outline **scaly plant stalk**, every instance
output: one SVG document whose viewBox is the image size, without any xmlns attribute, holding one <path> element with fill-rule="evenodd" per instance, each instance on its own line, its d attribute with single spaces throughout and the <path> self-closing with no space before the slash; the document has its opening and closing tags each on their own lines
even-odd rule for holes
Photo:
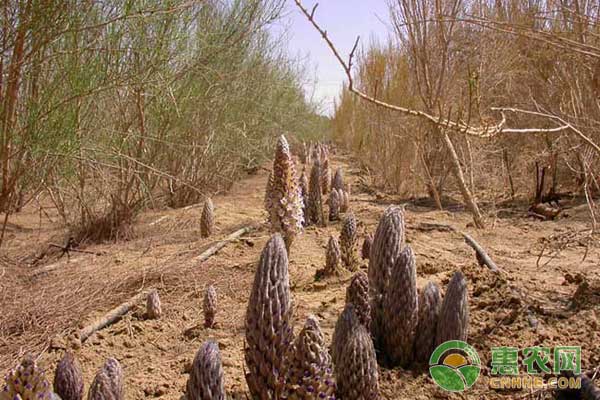
<svg viewBox="0 0 600 400">
<path fill-rule="evenodd" d="M 224 384 L 224 376 L 218 344 L 212 341 L 205 341 L 202 345 L 195 356 L 189 378 L 186 385 L 185 400 L 225 400 L 226 396 Z"/>
<path fill-rule="evenodd" d="M 314 162 L 311 171 L 309 185 L 309 194 L 307 204 L 308 225 L 325 226 L 325 218 L 323 210 L 323 204 L 321 180 L 321 165 L 317 158 Z"/>
<path fill-rule="evenodd" d="M 427 363 L 435 347 L 436 337 L 436 333 L 439 315 L 441 307 L 441 296 L 439 288 L 434 282 L 429 282 L 421 291 L 419 297 L 419 307 L 417 333 L 415 340 L 415 357 L 417 361 Z"/>
<path fill-rule="evenodd" d="M 213 234 L 215 222 L 214 209 L 213 203 L 211 198 L 206 198 L 203 208 L 201 216 L 200 232 L 202 238 L 207 238 Z"/>
<path fill-rule="evenodd" d="M 347 304 L 338 321 L 334 335 L 334 343 L 331 347 L 336 349 L 334 361 L 334 366 L 337 388 L 336 396 L 342 399 L 356 400 L 379 399 L 379 377 L 378 366 L 374 347 L 368 330 L 360 321 L 352 304 Z M 336 334 L 339 329 L 346 329 L 343 335 Z"/>
<path fill-rule="evenodd" d="M 371 313 L 369 293 L 369 287 L 368 276 L 362 271 L 356 273 L 352 278 L 346 292 L 346 303 L 354 304 L 357 315 L 364 326 L 370 331 L 371 317 Z"/>
<path fill-rule="evenodd" d="M 54 388 L 54 392 L 59 396 L 61 400 L 82 400 L 84 395 L 84 381 L 81 367 L 78 361 L 71 352 L 66 352 L 61 359 L 56 367 L 53 386 Z"/>
<path fill-rule="evenodd" d="M 350 214 L 345 217 L 340 234 L 340 243 L 342 264 L 347 270 L 354 271 L 358 268 L 357 245 L 358 240 L 357 231 L 357 222 L 354 214 Z"/>
<path fill-rule="evenodd" d="M 385 353 L 393 365 L 399 365 L 406 368 L 413 361 L 413 346 L 418 320 L 418 296 L 416 282 L 416 263 L 414 254 L 410 246 L 406 246 L 398 256 L 392 270 L 389 283 L 384 295 L 383 303 L 385 319 L 384 324 L 385 333 L 384 337 Z"/>
<path fill-rule="evenodd" d="M 122 368 L 119 362 L 113 358 L 109 358 L 97 373 L 90 387 L 88 394 L 88 400 L 124 400 L 124 381 Z"/>
<path fill-rule="evenodd" d="M 456 271 L 449 282 L 440 311 L 439 318 L 436 330 L 436 346 L 449 340 L 456 340 L 467 341 L 468 337 L 469 321 L 469 307 L 467 282 L 462 272 Z"/>
<path fill-rule="evenodd" d="M 369 262 L 368 273 L 371 296 L 371 306 L 372 320 L 371 329 L 376 348 L 380 349 L 383 343 L 385 334 L 384 325 L 386 316 L 383 304 L 385 295 L 388 287 L 392 269 L 405 244 L 405 236 L 404 213 L 402 208 L 395 206 L 390 206 L 383 214 L 374 235 Z"/>
<path fill-rule="evenodd" d="M 261 399 L 276 399 L 281 397 L 284 392 L 287 362 L 286 357 L 289 347 L 293 344 L 292 303 L 289 281 L 288 259 L 284 241 L 281 234 L 277 233 L 272 236 L 263 249 L 258 263 L 246 314 L 245 339 L 246 345 L 244 350 L 247 369 L 246 380 L 252 396 Z"/>
<path fill-rule="evenodd" d="M 288 252 L 295 237 L 302 232 L 304 223 L 303 202 L 300 186 L 297 178 L 295 164 L 286 139 L 282 134 L 278 139 L 273 168 L 272 181 L 269 185 L 269 193 L 270 198 L 267 203 L 271 207 L 267 210 L 270 216 L 271 230 L 274 232 L 281 232 L 284 238 Z"/>
<path fill-rule="evenodd" d="M 334 397 L 335 391 L 335 380 L 333 374 L 333 368 L 326 344 L 317 319 L 314 315 L 309 315 L 302 330 L 296 339 L 294 344 L 292 354 L 288 362 L 289 366 L 286 384 L 286 398 L 291 400 L 294 399 L 330 399 Z"/>
<path fill-rule="evenodd" d="M 209 285 L 206 290 L 203 301 L 204 326 L 208 328 L 213 328 L 215 325 L 215 318 L 217 311 L 217 306 L 218 302 L 216 290 L 213 285 Z"/>
</svg>

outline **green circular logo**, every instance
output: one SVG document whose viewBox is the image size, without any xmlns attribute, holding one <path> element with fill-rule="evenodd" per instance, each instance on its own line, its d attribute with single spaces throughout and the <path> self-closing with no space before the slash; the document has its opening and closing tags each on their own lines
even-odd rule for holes
<svg viewBox="0 0 600 400">
<path fill-rule="evenodd" d="M 479 376 L 481 368 L 481 362 L 477 353 L 473 347 L 462 341 L 455 340 L 445 342 L 438 346 L 431 355 L 429 362 L 430 368 L 429 367 L 430 374 L 436 384 L 447 391 L 456 392 L 461 392 L 473 386 Z"/>
</svg>

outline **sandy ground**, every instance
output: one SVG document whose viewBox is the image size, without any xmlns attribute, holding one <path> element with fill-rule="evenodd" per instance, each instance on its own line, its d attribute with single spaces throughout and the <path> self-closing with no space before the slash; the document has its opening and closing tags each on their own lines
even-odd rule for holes
<svg viewBox="0 0 600 400">
<path fill-rule="evenodd" d="M 24 352 L 35 352 L 52 379 L 52 371 L 66 348 L 72 348 L 82 365 L 87 388 L 106 357 L 116 357 L 125 369 L 127 399 L 149 398 L 180 399 L 187 379 L 189 366 L 202 341 L 216 339 L 222 354 L 227 390 L 232 398 L 244 398 L 248 390 L 243 376 L 244 315 L 258 256 L 269 235 L 264 222 L 263 196 L 267 173 L 262 169 L 238 183 L 230 193 L 213 199 L 216 209 L 217 233 L 210 239 L 199 238 L 200 207 L 143 214 L 135 226 L 136 238 L 125 242 L 89 246 L 85 249 L 99 254 L 72 254 L 70 260 L 51 253 L 33 267 L 27 264 L 51 242 L 60 242 L 61 231 L 47 219 L 57 217 L 48 209 L 48 216 L 27 210 L 15 217 L 8 232 L 8 247 L 0 261 L 0 373 L 6 372 Z M 584 371 L 600 367 L 598 316 L 600 245 L 586 237 L 589 230 L 585 208 L 580 206 L 567 211 L 568 217 L 551 223 L 524 218 L 522 209 L 507 208 L 491 219 L 492 227 L 482 232 L 469 227 L 470 216 L 462 211 L 437 211 L 407 202 L 407 240 L 417 255 L 418 286 L 434 280 L 444 288 L 453 272 L 461 269 L 468 278 L 471 322 L 468 341 L 477 349 L 485 366 L 482 376 L 472 389 L 459 395 L 439 390 L 423 368 L 381 370 L 380 381 L 384 399 L 463 398 L 467 399 L 518 398 L 539 398 L 550 393 L 491 391 L 488 385 L 491 346 L 581 345 Z M 328 235 L 339 235 L 340 221 L 323 228 L 310 227 L 291 247 L 290 266 L 297 332 L 308 314 L 317 314 L 328 342 L 344 302 L 345 290 L 351 275 L 314 282 L 315 271 L 323 266 Z M 366 232 L 374 232 L 381 213 L 388 205 L 406 202 L 359 184 L 360 172 L 349 157 L 335 156 L 333 167 L 343 167 L 352 186 L 351 208 L 359 221 L 360 244 Z M 114 325 L 93 335 L 81 345 L 71 339 L 75 331 L 142 290 L 152 287 L 159 289 L 164 315 L 160 320 L 145 320 L 143 303 Z M 505 272 L 500 277 L 477 265 L 473 252 L 459 234 L 432 228 L 430 224 L 447 224 L 471 234 Z M 259 228 L 230 244 L 206 262 L 198 263 L 194 259 L 215 241 L 248 224 Z M 209 283 L 217 288 L 219 304 L 216 329 L 202 328 L 202 296 Z"/>
</svg>

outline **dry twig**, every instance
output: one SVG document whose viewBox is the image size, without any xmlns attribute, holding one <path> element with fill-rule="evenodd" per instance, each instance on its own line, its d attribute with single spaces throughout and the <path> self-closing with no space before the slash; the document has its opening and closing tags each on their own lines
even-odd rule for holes
<svg viewBox="0 0 600 400">
<path fill-rule="evenodd" d="M 152 289 L 148 289 L 139 293 L 110 311 L 105 315 L 79 331 L 79 338 L 81 342 L 83 342 L 96 332 L 116 322 L 132 308 L 142 299 L 146 298 L 148 294 Z"/>
<path fill-rule="evenodd" d="M 215 254 L 229 243 L 237 239 L 243 235 L 249 232 L 253 229 L 251 226 L 246 226 L 234 232 L 224 239 L 218 242 L 214 245 L 209 248 L 205 251 L 199 256 L 193 260 L 198 263 L 202 262 L 206 260 Z"/>
<path fill-rule="evenodd" d="M 360 37 L 358 37 L 349 56 L 347 61 L 344 60 L 324 29 L 317 23 L 314 17 L 318 4 L 315 4 L 311 12 L 302 4 L 301 0 L 294 0 L 298 7 L 321 36 L 331 50 L 343 69 L 348 80 L 348 90 L 363 99 L 378 106 L 405 114 L 419 117 L 427 120 L 441 127 L 469 135 L 481 138 L 490 138 L 502 133 L 551 133 L 563 131 L 573 127 L 565 124 L 555 128 L 527 128 L 523 129 L 509 128 L 505 127 L 506 123 L 506 117 L 504 113 L 501 109 L 495 109 L 500 112 L 502 118 L 497 124 L 474 127 L 460 120 L 456 121 L 441 116 L 435 116 L 422 111 L 415 110 L 388 103 L 371 96 L 358 89 L 354 85 L 354 80 L 352 74 L 353 59 L 359 42 Z"/>
</svg>

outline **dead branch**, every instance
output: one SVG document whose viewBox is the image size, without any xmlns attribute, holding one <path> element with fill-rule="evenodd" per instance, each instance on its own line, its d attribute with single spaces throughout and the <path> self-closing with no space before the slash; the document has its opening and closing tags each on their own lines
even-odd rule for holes
<svg viewBox="0 0 600 400">
<path fill-rule="evenodd" d="M 322 37 L 342 67 L 348 80 L 348 90 L 352 93 L 369 102 L 381 107 L 408 115 L 416 116 L 427 120 L 443 128 L 449 129 L 469 135 L 481 138 L 490 138 L 502 133 L 549 133 L 558 132 L 572 128 L 566 124 L 555 128 L 530 128 L 524 129 L 506 128 L 506 115 L 499 109 L 492 109 L 500 112 L 502 118 L 497 124 L 474 127 L 462 121 L 454 121 L 441 116 L 436 116 L 420 111 L 411 109 L 388 103 L 373 97 L 355 88 L 352 73 L 352 66 L 354 57 L 359 41 L 360 37 L 358 37 L 350 54 L 347 61 L 342 57 L 325 30 L 321 28 L 314 18 L 316 9 L 318 4 L 314 6 L 310 13 L 300 0 L 294 0 L 297 6 Z"/>
<path fill-rule="evenodd" d="M 64 265 L 66 263 L 62 262 L 56 262 L 58 263 L 51 264 L 44 267 L 38 269 L 32 273 L 31 278 L 35 278 L 39 276 L 55 270 Z M 77 261 L 80 259 L 78 258 L 73 260 L 69 260 L 68 262 L 73 261 Z"/>
<path fill-rule="evenodd" d="M 185 211 L 203 206 L 204 204 L 202 201 L 201 203 L 197 203 L 186 206 L 182 208 L 178 209 L 178 211 Z M 149 226 L 154 226 L 167 219 L 171 217 L 170 215 L 163 215 L 154 221 L 150 223 L 149 222 Z"/>
<path fill-rule="evenodd" d="M 102 317 L 98 319 L 91 324 L 85 327 L 79 331 L 79 338 L 82 343 L 96 332 L 115 323 L 124 315 L 128 312 L 140 301 L 145 298 L 152 289 L 148 289 L 148 290 L 140 292 L 125 302 L 110 311 Z"/>
<path fill-rule="evenodd" d="M 477 259 L 480 265 L 484 265 L 488 267 L 491 271 L 496 273 L 499 272 L 499 269 L 493 260 L 489 256 L 485 250 L 469 235 L 465 233 L 460 232 L 463 236 L 466 242 L 469 246 L 475 250 Z"/>
<path fill-rule="evenodd" d="M 418 229 L 426 231 L 430 231 L 434 230 L 448 232 L 454 232 L 462 235 L 466 243 L 474 250 L 475 250 L 477 259 L 480 265 L 484 265 L 489 268 L 492 272 L 497 273 L 501 272 L 501 270 L 490 257 L 482 246 L 472 237 L 468 234 L 457 229 L 450 225 L 433 223 L 420 223 L 417 228 Z"/>
<path fill-rule="evenodd" d="M 514 23 L 514 21 L 508 22 L 497 21 L 473 15 L 460 20 L 468 23 L 478 25 L 484 28 L 511 35 L 525 37 L 554 47 L 583 55 L 588 57 L 599 58 L 600 54 L 599 48 L 580 41 L 570 39 L 567 37 L 562 37 L 554 32 L 548 32 L 538 29 L 533 29 L 529 26 Z"/>
<path fill-rule="evenodd" d="M 153 226 L 156 225 L 162 221 L 170 217 L 168 215 L 164 215 L 149 224 L 149 226 Z"/>
<path fill-rule="evenodd" d="M 545 216 L 538 214 L 535 212 L 531 210 L 530 209 L 527 213 L 527 217 L 529 217 L 537 219 L 541 221 L 546 221 L 547 219 Z"/>
<path fill-rule="evenodd" d="M 433 223 L 423 222 L 416 227 L 417 230 L 429 232 L 430 231 L 453 232 L 456 232 L 456 229 L 450 225 Z"/>
<path fill-rule="evenodd" d="M 482 266 L 486 266 L 492 273 L 499 275 L 508 275 L 505 271 L 499 268 L 487 253 L 484 248 L 475 241 L 470 235 L 459 230 L 450 225 L 433 223 L 420 223 L 417 229 L 428 230 L 426 231 L 437 230 L 447 232 L 453 232 L 461 234 L 469 246 L 475 250 L 478 263 Z M 523 306 L 521 312 L 525 313 L 529 324 L 533 329 L 537 331 L 540 323 L 531 310 L 531 303 L 527 301 L 527 296 L 520 290 L 516 287 L 509 284 L 509 288 L 512 294 L 523 302 Z"/>
<path fill-rule="evenodd" d="M 484 248 L 480 245 L 468 234 L 460 231 L 450 225 L 443 224 L 423 223 L 419 225 L 419 227 L 423 226 L 424 230 L 437 230 L 449 232 L 455 232 L 461 234 L 469 246 L 475 250 L 477 260 L 480 266 L 486 266 L 492 273 L 499 275 L 506 275 L 506 272 L 500 269 L 486 252 Z M 534 331 L 537 331 L 540 323 L 531 310 L 530 302 L 526 301 L 526 295 L 521 292 L 516 286 L 509 285 L 509 289 L 514 296 L 522 301 L 523 305 L 520 311 L 525 313 L 529 324 Z"/>
<path fill-rule="evenodd" d="M 542 203 L 538 203 L 531 206 L 528 212 L 528 215 L 543 220 L 552 220 L 556 219 L 563 209 L 559 208 L 556 208 Z"/>
<path fill-rule="evenodd" d="M 49 245 L 50 247 L 54 247 L 62 250 L 61 258 L 66 253 L 69 257 L 69 252 L 74 252 L 93 255 L 99 256 L 104 254 L 101 252 L 96 252 L 84 250 L 81 250 L 74 248 L 72 242 L 69 242 L 65 245 L 59 245 L 54 243 L 50 243 Z"/>
<path fill-rule="evenodd" d="M 484 228 L 485 226 L 484 220 L 476 201 L 466 183 L 460 162 L 454 146 L 448 134 L 444 131 L 442 135 L 449 153 L 453 164 L 453 172 L 464 200 L 465 204 L 472 214 L 474 223 L 477 228 Z"/>
<path fill-rule="evenodd" d="M 524 114 L 538 116 L 550 119 L 557 121 L 562 124 L 562 130 L 570 129 L 575 133 L 583 140 L 587 143 L 600 155 L 600 146 L 578 129 L 560 117 L 559 116 L 547 113 L 544 113 L 537 111 L 524 110 L 516 108 L 502 107 L 493 107 L 490 109 L 494 111 L 520 113 Z"/>
<path fill-rule="evenodd" d="M 70 252 L 73 252 L 98 256 L 106 254 L 102 252 L 95 252 L 84 250 L 79 250 L 73 247 L 74 246 L 74 242 L 72 238 L 68 238 L 64 245 L 55 244 L 50 242 L 49 247 L 57 248 L 61 250 L 61 254 L 59 258 L 60 259 L 66 254 L 68 258 L 67 262 L 71 262 L 70 256 Z M 61 262 L 57 262 L 35 270 L 32 274 L 30 278 L 35 278 L 39 276 L 55 270 L 64 265 L 65 264 Z M 43 258 L 46 253 L 42 253 L 42 255 L 39 259 Z"/>
<path fill-rule="evenodd" d="M 544 189 L 544 185 L 545 177 L 546 167 L 544 167 L 540 170 L 539 164 L 536 160 L 535 164 L 536 172 L 536 179 L 535 200 L 535 204 L 538 204 L 542 202 L 543 193 Z"/>
<path fill-rule="evenodd" d="M 194 262 L 199 263 L 205 261 L 213 255 L 223 248 L 229 243 L 237 239 L 243 235 L 251 231 L 254 228 L 251 226 L 246 226 L 234 232 L 228 236 L 224 239 L 216 243 L 212 246 L 206 250 L 199 256 L 194 259 Z"/>
</svg>

